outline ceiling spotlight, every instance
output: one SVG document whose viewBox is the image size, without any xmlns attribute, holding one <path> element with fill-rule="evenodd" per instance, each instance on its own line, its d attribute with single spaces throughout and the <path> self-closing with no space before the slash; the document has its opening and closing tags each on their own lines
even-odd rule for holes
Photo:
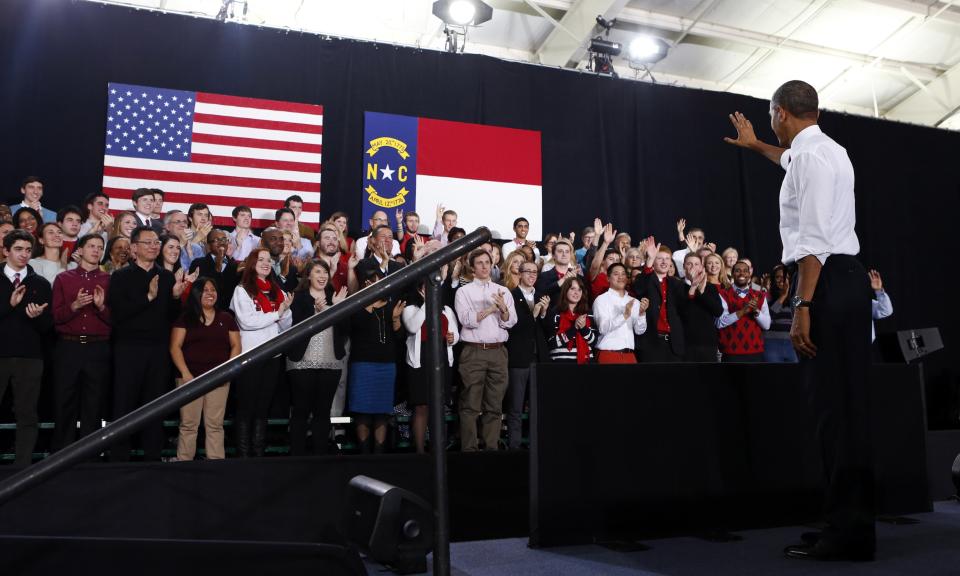
<svg viewBox="0 0 960 576">
<path fill-rule="evenodd" d="M 643 64 L 651 64 L 659 61 L 666 57 L 669 46 L 665 41 L 659 38 L 644 36 L 637 36 L 630 44 L 628 50 L 628 58 L 632 63 Z"/>
<path fill-rule="evenodd" d="M 493 8 L 481 0 L 438 0 L 433 3 L 432 13 L 447 24 L 459 26 L 474 26 L 488 21 L 492 18 Z"/>
<path fill-rule="evenodd" d="M 476 6 L 467 0 L 455 0 L 450 5 L 448 9 L 449 17 L 457 24 L 462 25 L 466 25 L 472 22 L 476 13 Z"/>
</svg>

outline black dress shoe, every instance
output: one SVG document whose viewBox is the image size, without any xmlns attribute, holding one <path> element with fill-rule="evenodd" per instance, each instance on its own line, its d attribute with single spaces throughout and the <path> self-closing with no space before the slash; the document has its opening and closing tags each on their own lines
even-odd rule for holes
<svg viewBox="0 0 960 576">
<path fill-rule="evenodd" d="M 809 531 L 801 534 L 801 539 L 804 544 L 812 546 L 816 544 L 820 540 L 822 536 L 822 532 L 818 531 Z"/>
<path fill-rule="evenodd" d="M 819 539 L 817 543 L 813 545 L 807 544 L 787 546 L 783 551 L 787 558 L 823 561 L 849 561 L 866 562 L 874 560 L 874 548 L 869 546 L 841 546 L 832 544 L 825 540 Z"/>
</svg>

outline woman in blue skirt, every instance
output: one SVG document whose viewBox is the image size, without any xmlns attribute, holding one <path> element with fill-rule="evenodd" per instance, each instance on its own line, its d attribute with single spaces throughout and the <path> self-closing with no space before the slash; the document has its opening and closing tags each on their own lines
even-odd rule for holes
<svg viewBox="0 0 960 576">
<path fill-rule="evenodd" d="M 363 453 L 370 453 L 370 430 L 373 429 L 373 453 L 382 453 L 386 435 L 386 419 L 393 412 L 397 353 L 396 344 L 401 325 L 401 316 L 405 303 L 402 299 L 394 303 L 387 300 L 378 300 L 352 316 L 350 320 L 351 350 L 348 375 L 348 409 L 353 414 L 356 425 L 356 436 Z M 378 269 L 364 269 L 360 281 L 364 288 L 382 279 L 384 274 Z"/>
</svg>

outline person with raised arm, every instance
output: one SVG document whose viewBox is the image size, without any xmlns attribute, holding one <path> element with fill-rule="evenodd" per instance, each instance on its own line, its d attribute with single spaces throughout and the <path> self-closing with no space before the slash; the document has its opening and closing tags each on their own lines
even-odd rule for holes
<svg viewBox="0 0 960 576">
<path fill-rule="evenodd" d="M 804 535 L 804 544 L 786 547 L 787 557 L 820 560 L 873 560 L 875 553 L 875 494 L 872 452 L 870 407 L 870 285 L 866 271 L 856 257 L 861 247 L 856 233 L 854 171 L 846 150 L 822 131 L 818 125 L 819 101 L 816 90 L 804 81 L 794 80 L 782 84 L 774 93 L 769 105 L 770 125 L 780 145 L 772 145 L 759 140 L 750 121 L 739 111 L 729 115 L 738 137 L 725 137 L 727 143 L 758 153 L 786 170 L 779 196 L 782 261 L 794 277 L 793 318 L 790 337 L 801 358 L 800 365 L 816 420 L 815 428 L 827 479 L 825 517 L 828 526 L 821 532 Z"/>
</svg>

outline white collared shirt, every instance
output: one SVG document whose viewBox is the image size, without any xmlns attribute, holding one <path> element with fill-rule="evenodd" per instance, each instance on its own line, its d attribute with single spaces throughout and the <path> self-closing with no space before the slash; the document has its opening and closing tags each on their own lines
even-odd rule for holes
<svg viewBox="0 0 960 576">
<path fill-rule="evenodd" d="M 790 265 L 808 255 L 815 255 L 823 264 L 831 254 L 857 255 L 860 249 L 855 227 L 854 171 L 845 149 L 823 133 L 818 125 L 811 125 L 795 136 L 789 149 L 781 157 L 781 165 L 786 171 L 779 196 L 780 212 L 780 230 L 783 249 L 782 262 Z"/>
<path fill-rule="evenodd" d="M 599 334 L 597 349 L 602 350 L 613 350 L 634 349 L 634 334 L 639 335 L 644 334 L 647 328 L 646 316 L 639 313 L 639 302 L 627 293 L 621 296 L 611 288 L 596 298 L 593 305 L 593 316 L 596 321 Z M 629 318 L 625 318 L 623 313 L 629 300 L 635 300 Z"/>
<path fill-rule="evenodd" d="M 27 269 L 25 266 L 23 269 L 15 271 L 10 265 L 7 261 L 3 266 L 4 273 L 10 282 L 14 284 L 14 278 L 15 274 L 19 274 L 19 278 L 22 283 L 27 275 Z"/>
<path fill-rule="evenodd" d="M 533 306 L 535 293 L 535 287 L 526 288 L 521 285 L 517 285 L 520 289 L 521 293 L 530 306 Z"/>
<path fill-rule="evenodd" d="M 233 258 L 238 261 L 244 261 L 250 252 L 260 244 L 260 238 L 251 232 L 246 235 L 241 243 L 237 243 L 236 237 L 237 239 L 236 229 L 228 233 L 231 243 L 234 245 Z"/>
<path fill-rule="evenodd" d="M 369 240 L 369 235 L 356 240 L 354 244 L 355 253 L 357 254 L 358 259 L 364 259 Z M 392 242 L 391 256 L 396 256 L 400 254 L 400 248 L 399 243 L 395 238 Z"/>
</svg>

